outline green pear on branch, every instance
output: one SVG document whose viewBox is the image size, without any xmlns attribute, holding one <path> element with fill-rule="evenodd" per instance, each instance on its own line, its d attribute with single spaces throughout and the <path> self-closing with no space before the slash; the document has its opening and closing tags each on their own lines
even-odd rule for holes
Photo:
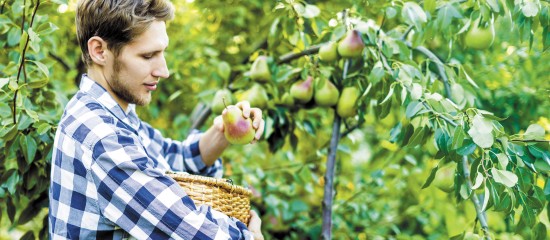
<svg viewBox="0 0 550 240">
<path fill-rule="evenodd" d="M 268 103 L 268 96 L 266 90 L 259 84 L 254 84 L 251 88 L 242 93 L 240 97 L 239 96 L 239 100 L 243 101 L 244 100 L 249 102 L 251 107 L 254 107 L 262 109 L 266 108 Z"/>
<path fill-rule="evenodd" d="M 338 46 L 339 45 L 335 42 L 331 41 L 322 45 L 319 49 L 318 55 L 320 60 L 326 62 L 331 62 L 337 60 L 338 56 L 337 50 Z"/>
<path fill-rule="evenodd" d="M 492 45 L 494 41 L 495 35 L 494 25 L 490 22 L 486 28 L 478 26 L 481 19 L 477 19 L 473 24 L 470 29 L 466 34 L 464 38 L 465 44 L 468 48 L 479 50 L 483 50 L 488 48 Z"/>
<path fill-rule="evenodd" d="M 221 89 L 217 91 L 216 91 L 211 107 L 213 113 L 217 115 L 221 114 L 226 106 L 225 105 L 226 103 L 230 105 L 234 104 L 235 100 L 232 93 L 227 89 Z M 225 98 L 225 102 L 224 104 L 224 100 Z"/>
<path fill-rule="evenodd" d="M 267 61 L 267 56 L 261 55 L 256 58 L 251 67 L 250 74 L 251 79 L 258 82 L 266 82 L 271 81 L 272 77 L 269 68 Z"/>
<path fill-rule="evenodd" d="M 353 58 L 361 56 L 364 48 L 365 48 L 365 45 L 360 35 L 359 31 L 355 30 L 351 30 L 349 31 L 348 31 L 345 37 L 338 44 L 338 52 L 340 56 L 348 58 Z"/>
<path fill-rule="evenodd" d="M 280 104 L 287 107 L 291 107 L 294 106 L 295 102 L 293 97 L 287 92 L 285 92 L 282 96 L 278 102 L 278 104 Z"/>
<path fill-rule="evenodd" d="M 234 105 L 231 105 L 225 108 L 227 109 L 222 113 L 222 118 L 224 126 L 224 135 L 228 142 L 232 144 L 239 144 L 241 145 L 250 143 L 254 139 L 255 135 L 255 131 L 253 127 L 251 118 L 244 118 L 242 110 Z"/>
<path fill-rule="evenodd" d="M 308 76 L 306 80 L 300 80 L 292 84 L 290 91 L 291 96 L 298 102 L 301 103 L 306 103 L 310 101 L 312 99 L 313 95 L 314 87 L 313 78 L 312 76 Z"/>
<path fill-rule="evenodd" d="M 315 102 L 318 106 L 325 107 L 335 106 L 338 102 L 339 96 L 339 91 L 333 83 L 327 79 L 322 77 L 315 78 L 315 83 L 314 98 Z"/>
<path fill-rule="evenodd" d="M 354 87 L 347 87 L 342 90 L 342 91 L 339 99 L 337 105 L 337 113 L 340 117 L 344 118 L 351 117 L 355 116 L 357 113 L 357 109 L 356 104 L 360 93 L 358 89 Z"/>
</svg>

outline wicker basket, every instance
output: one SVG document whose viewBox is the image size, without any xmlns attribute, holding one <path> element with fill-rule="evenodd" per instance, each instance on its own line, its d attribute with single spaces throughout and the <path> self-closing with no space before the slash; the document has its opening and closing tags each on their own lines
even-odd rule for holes
<svg viewBox="0 0 550 240">
<path fill-rule="evenodd" d="M 232 184 L 231 180 L 194 175 L 186 173 L 167 173 L 167 176 L 172 177 L 186 192 L 195 203 L 198 206 L 205 204 L 210 206 L 214 209 L 219 211 L 231 217 L 234 217 L 247 225 L 250 217 L 250 202 L 251 190 Z"/>
</svg>

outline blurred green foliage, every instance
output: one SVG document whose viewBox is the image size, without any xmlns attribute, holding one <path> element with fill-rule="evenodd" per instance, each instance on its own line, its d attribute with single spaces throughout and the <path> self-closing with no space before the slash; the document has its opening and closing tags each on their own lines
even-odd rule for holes
<svg viewBox="0 0 550 240">
<path fill-rule="evenodd" d="M 276 103 L 293 81 L 317 70 L 330 76 L 341 85 L 354 85 L 367 92 L 359 105 L 359 116 L 345 120 L 342 131 L 351 130 L 341 140 L 338 146 L 333 213 L 333 239 L 444 239 L 470 232 L 482 234 L 464 177 L 464 169 L 458 164 L 451 171 L 455 176 L 450 192 L 445 192 L 428 181 L 442 175 L 442 171 L 431 171 L 462 159 L 460 153 L 466 151 L 478 168 L 473 170 L 471 180 L 475 183 L 478 175 L 484 177 L 483 186 L 472 192 L 486 199 L 489 230 L 493 239 L 543 239 L 550 234 L 548 164 L 544 165 L 544 156 L 548 156 L 549 143 L 522 144 L 526 130 L 535 123 L 543 127 L 545 140 L 550 140 L 550 106 L 549 3 L 542 1 L 422 1 L 422 6 L 406 1 L 351 0 L 343 1 L 285 1 L 232 0 L 228 1 L 174 1 L 177 16 L 168 26 L 170 44 L 166 56 L 171 76 L 161 81 L 150 105 L 138 109 L 139 115 L 169 137 L 183 139 L 196 119 L 197 105 L 210 103 L 216 90 L 228 87 L 238 95 L 253 86 L 247 72 L 258 54 L 268 54 L 276 81 L 264 85 L 270 100 L 264 112 L 267 123 L 264 141 L 254 145 L 230 147 L 223 155 L 226 176 L 254 190 L 253 205 L 261 214 L 265 239 L 318 239 L 321 231 L 324 176 L 334 110 L 329 108 L 316 108 L 310 104 L 286 107 Z M 75 1 L 0 0 L 0 114 L 2 125 L 0 132 L 0 239 L 43 239 L 51 152 L 56 125 L 66 102 L 77 90 L 78 77 L 84 71 L 75 35 L 74 18 Z M 288 53 L 298 53 L 318 44 L 341 37 L 346 29 L 344 21 L 336 16 L 347 8 L 354 25 L 366 29 L 363 36 L 370 45 L 363 62 L 356 62 L 349 78 L 341 79 L 342 63 L 318 64 L 314 54 L 277 65 L 278 59 Z M 479 113 L 478 108 L 494 113 L 493 131 L 496 136 L 519 140 L 511 152 L 496 143 L 484 151 L 467 132 L 478 127 L 471 122 Z M 464 48 L 463 36 L 470 21 L 480 16 L 486 21 L 495 20 L 496 37 L 492 47 L 481 51 Z M 443 60 L 457 109 L 442 104 L 436 94 L 445 95 L 445 86 L 437 75 L 436 64 L 419 51 L 401 43 L 406 40 L 414 47 L 423 46 Z M 508 188 L 491 178 L 489 168 L 509 172 L 519 176 L 516 186 Z M 418 102 L 411 99 L 411 83 L 420 84 L 424 101 L 433 111 L 411 111 Z M 449 126 L 440 116 L 462 119 L 460 127 Z M 508 154 L 513 165 L 499 166 L 499 153 Z M 390 70 L 383 68 L 383 53 L 391 64 Z M 211 115 L 200 128 L 207 129 L 215 116 Z M 230 78 L 223 77 L 227 64 L 231 68 Z M 452 138 L 461 132 L 463 136 L 457 144 Z M 25 56 L 24 66 L 20 72 L 21 54 Z"/>
</svg>

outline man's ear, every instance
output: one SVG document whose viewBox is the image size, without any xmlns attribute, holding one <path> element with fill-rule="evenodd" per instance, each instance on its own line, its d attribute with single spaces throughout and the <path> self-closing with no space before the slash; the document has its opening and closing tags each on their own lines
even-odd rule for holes
<svg viewBox="0 0 550 240">
<path fill-rule="evenodd" d="M 101 37 L 95 36 L 91 38 L 90 38 L 87 43 L 88 47 L 88 52 L 90 57 L 93 62 L 99 65 L 105 65 L 106 63 L 106 54 L 108 50 L 107 48 L 107 44 Z"/>
</svg>

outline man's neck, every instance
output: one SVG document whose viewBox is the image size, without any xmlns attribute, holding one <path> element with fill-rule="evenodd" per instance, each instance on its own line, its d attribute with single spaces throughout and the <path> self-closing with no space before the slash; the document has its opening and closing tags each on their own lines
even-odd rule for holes
<svg viewBox="0 0 550 240">
<path fill-rule="evenodd" d="M 91 66 L 87 73 L 88 77 L 100 85 L 107 90 L 107 91 L 111 96 L 118 104 L 122 109 L 125 112 L 129 111 L 128 110 L 128 103 L 119 98 L 114 92 L 111 87 L 107 78 L 101 70 L 102 69 L 97 69 Z"/>
</svg>

